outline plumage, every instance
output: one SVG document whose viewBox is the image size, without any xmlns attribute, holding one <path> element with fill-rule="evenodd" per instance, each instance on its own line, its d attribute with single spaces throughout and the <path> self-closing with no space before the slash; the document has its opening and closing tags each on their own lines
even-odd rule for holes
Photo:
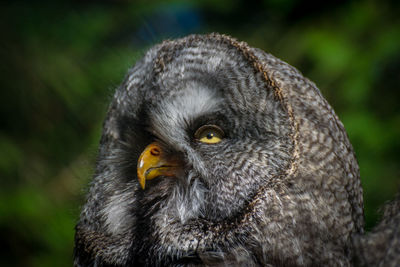
<svg viewBox="0 0 400 267">
<path fill-rule="evenodd" d="M 225 35 L 212 34 L 208 35 L 192 35 L 182 39 L 167 41 L 150 49 L 128 73 L 121 86 L 117 89 L 105 119 L 96 169 L 76 230 L 75 266 L 145 266 L 190 265 L 301 266 L 348 266 L 353 264 L 354 251 L 353 236 L 363 235 L 363 202 L 358 165 L 343 125 L 315 85 L 294 68 L 271 55 Z"/>
</svg>

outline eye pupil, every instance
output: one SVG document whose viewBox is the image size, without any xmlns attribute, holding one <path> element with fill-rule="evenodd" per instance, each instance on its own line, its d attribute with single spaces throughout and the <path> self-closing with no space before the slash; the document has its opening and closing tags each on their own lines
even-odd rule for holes
<svg viewBox="0 0 400 267">
<path fill-rule="evenodd" d="M 206 137 L 208 138 L 206 139 L 212 139 L 214 137 L 214 133 L 208 133 Z"/>
</svg>

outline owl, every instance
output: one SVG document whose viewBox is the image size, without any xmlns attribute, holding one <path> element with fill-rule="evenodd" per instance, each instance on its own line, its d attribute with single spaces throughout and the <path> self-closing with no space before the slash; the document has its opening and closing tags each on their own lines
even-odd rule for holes
<svg viewBox="0 0 400 267">
<path fill-rule="evenodd" d="M 207 35 L 193 35 L 173 41 L 166 41 L 153 47 L 128 72 L 125 79 L 116 91 L 104 122 L 96 169 L 76 228 L 74 260 L 76 266 L 351 266 L 357 254 L 354 236 L 363 236 L 363 203 L 358 164 L 343 125 L 315 85 L 294 68 L 271 55 L 225 35 L 211 34 Z"/>
</svg>

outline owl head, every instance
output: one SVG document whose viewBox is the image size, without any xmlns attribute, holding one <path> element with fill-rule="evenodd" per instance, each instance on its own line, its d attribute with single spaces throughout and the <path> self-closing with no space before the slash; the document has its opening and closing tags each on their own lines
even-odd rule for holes
<svg viewBox="0 0 400 267">
<path fill-rule="evenodd" d="M 240 263 L 269 264 L 308 264 L 318 262 L 345 262 L 351 253 L 350 244 L 351 234 L 362 231 L 362 196 L 357 163 L 343 126 L 313 83 L 306 79 L 294 68 L 267 53 L 224 35 L 213 34 L 209 35 L 194 35 L 174 41 L 166 41 L 150 49 L 128 73 L 121 86 L 117 89 L 105 119 L 95 174 L 76 231 L 75 264 L 147 265 Z"/>
</svg>

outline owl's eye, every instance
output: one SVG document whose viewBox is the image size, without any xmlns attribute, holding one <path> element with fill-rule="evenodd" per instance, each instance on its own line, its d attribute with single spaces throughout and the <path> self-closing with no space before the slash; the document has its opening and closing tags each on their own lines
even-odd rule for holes
<svg viewBox="0 0 400 267">
<path fill-rule="evenodd" d="M 215 125 L 203 125 L 195 132 L 194 137 L 199 141 L 203 143 L 212 144 L 218 143 L 223 140 L 221 139 L 224 137 L 224 133 L 222 129 Z"/>
</svg>

